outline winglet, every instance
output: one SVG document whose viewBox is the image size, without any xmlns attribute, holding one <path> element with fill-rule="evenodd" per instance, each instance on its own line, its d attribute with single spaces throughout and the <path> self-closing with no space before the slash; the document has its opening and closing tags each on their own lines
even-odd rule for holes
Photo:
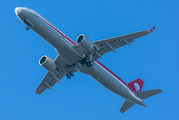
<svg viewBox="0 0 179 120">
<path fill-rule="evenodd" d="M 153 32 L 154 28 L 155 30 L 155 25 L 151 30 L 150 28 L 150 32 Z"/>
</svg>

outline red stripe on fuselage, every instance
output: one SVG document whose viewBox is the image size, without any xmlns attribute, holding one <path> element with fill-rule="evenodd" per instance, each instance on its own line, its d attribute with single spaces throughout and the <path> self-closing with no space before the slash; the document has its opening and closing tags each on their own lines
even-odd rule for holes
<svg viewBox="0 0 179 120">
<path fill-rule="evenodd" d="M 39 17 L 39 18 L 52 28 L 61 35 L 74 45 L 76 45 L 76 43 L 75 43 L 61 32 L 54 27 L 42 18 Z"/>
<path fill-rule="evenodd" d="M 123 83 L 125 85 L 132 91 L 134 92 L 134 90 L 129 87 L 123 80 L 116 75 L 110 70 L 97 60 L 96 61 L 102 68 L 106 70 L 110 73 L 117 79 Z M 71 43 L 74 45 L 76 45 L 76 43 L 75 43 L 69 38 L 61 32 L 54 27 L 42 18 L 39 16 L 38 15 L 39 18 L 53 29 L 65 38 Z"/>
<path fill-rule="evenodd" d="M 128 87 L 128 85 L 120 78 L 116 75 L 110 70 L 97 60 L 96 61 L 99 65 L 105 69 L 119 80 L 125 85 Z"/>
</svg>

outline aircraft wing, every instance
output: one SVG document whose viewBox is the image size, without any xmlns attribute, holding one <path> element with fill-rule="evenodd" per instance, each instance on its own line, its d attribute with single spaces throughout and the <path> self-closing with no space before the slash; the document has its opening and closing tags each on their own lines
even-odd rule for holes
<svg viewBox="0 0 179 120">
<path fill-rule="evenodd" d="M 97 60 L 101 56 L 106 53 L 112 51 L 116 52 L 115 51 L 115 49 L 119 48 L 125 45 L 130 45 L 131 42 L 134 42 L 134 39 L 136 39 L 143 36 L 148 34 L 152 32 L 154 32 L 152 31 L 156 28 L 154 26 L 152 29 L 138 32 L 133 33 L 129 34 L 116 37 L 102 40 L 93 42 L 97 48 L 100 48 L 96 51 L 98 51 L 98 53 L 94 52 L 93 57 L 93 61 Z"/>
<path fill-rule="evenodd" d="M 52 86 L 56 84 L 58 81 L 59 83 L 61 79 L 67 74 L 64 67 L 67 65 L 67 62 L 62 59 L 60 59 L 62 58 L 58 55 L 54 61 L 57 66 L 61 68 L 62 69 L 60 69 L 54 73 L 52 74 L 51 72 L 47 72 L 46 74 L 38 86 L 35 91 L 35 93 L 39 95 L 48 88 L 49 90 L 49 88 L 52 89 Z M 74 70 L 73 72 L 75 72 Z"/>
<path fill-rule="evenodd" d="M 39 95 L 48 88 L 49 90 L 49 88 L 52 89 L 52 86 L 56 84 L 58 82 L 60 82 L 56 80 L 58 79 L 55 79 L 53 75 L 49 72 L 48 71 L 38 86 L 35 91 L 35 93 Z M 66 74 L 64 74 L 62 73 L 64 72 L 60 73 L 56 75 L 59 79 L 59 80 L 63 78 Z"/>
</svg>

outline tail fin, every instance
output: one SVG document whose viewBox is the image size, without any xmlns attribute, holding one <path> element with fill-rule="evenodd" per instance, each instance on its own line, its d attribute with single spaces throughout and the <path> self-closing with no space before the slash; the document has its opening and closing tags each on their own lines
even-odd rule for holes
<svg viewBox="0 0 179 120">
<path fill-rule="evenodd" d="M 135 103 L 131 102 L 126 99 L 125 100 L 123 103 L 122 107 L 120 108 L 120 112 L 123 113 L 133 106 Z"/>
<path fill-rule="evenodd" d="M 163 91 L 160 89 L 153 89 L 155 90 L 151 90 L 139 92 L 134 93 L 138 98 L 142 99 L 142 100 L 152 96 L 161 92 Z M 123 103 L 121 109 L 120 107 L 120 112 L 123 113 L 133 106 L 135 103 L 132 102 L 126 99 L 125 100 Z"/>
<path fill-rule="evenodd" d="M 129 83 L 128 84 L 128 85 L 133 92 L 140 92 L 142 89 L 144 82 L 139 78 Z"/>
<path fill-rule="evenodd" d="M 141 99 L 142 99 L 142 100 L 154 95 L 159 93 L 163 91 L 160 89 L 153 89 L 155 90 L 151 90 L 139 92 L 135 93 L 135 95 Z"/>
</svg>

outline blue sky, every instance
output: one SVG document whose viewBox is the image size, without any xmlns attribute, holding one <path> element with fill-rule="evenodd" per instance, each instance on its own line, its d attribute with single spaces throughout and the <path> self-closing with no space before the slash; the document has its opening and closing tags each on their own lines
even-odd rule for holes
<svg viewBox="0 0 179 120">
<path fill-rule="evenodd" d="M 178 61 L 179 59 L 179 23 L 178 10 L 179 2 L 176 0 L 144 0 L 135 1 L 131 0 L 120 1 L 118 0 L 93 0 L 89 1 L 85 0 L 77 0 L 73 1 L 67 0 L 55 0 L 51 1 L 45 0 L 32 1 L 12 0 L 4 0 L 0 2 L 1 15 L 0 20 L 0 32 L 1 36 L 0 45 L 0 86 L 1 90 L 0 95 L 0 120 L 7 120 L 17 119 L 22 120 L 37 120 L 41 119 L 66 120 L 107 120 L 111 119 L 116 120 L 123 119 L 127 120 L 136 119 L 154 120 L 165 119 L 175 119 L 179 118 L 178 113 L 179 103 L 178 103 L 179 65 Z M 163 92 L 155 96 L 145 99 L 146 107 L 135 105 L 122 115 L 119 111 L 124 99 L 109 91 L 103 87 L 90 77 L 79 72 L 70 80 L 65 77 L 62 80 L 62 84 L 57 84 L 53 86 L 53 90 L 47 90 L 39 96 L 35 94 L 35 90 L 47 71 L 38 64 L 38 61 L 43 54 L 55 59 L 57 54 L 54 48 L 30 30 L 28 31 L 25 30 L 25 25 L 19 21 L 15 14 L 14 9 L 22 6 L 30 7 L 39 13 L 73 40 L 76 42 L 76 38 L 82 33 L 90 37 L 91 40 L 94 41 L 126 34 L 143 30 L 149 29 L 156 25 L 156 28 L 152 34 L 143 37 L 135 40 L 130 46 L 125 46 L 118 49 L 115 53 L 111 52 L 103 56 L 102 63 L 127 83 L 140 77 L 144 82 L 143 90 L 147 90 L 159 88 L 163 90 Z"/>
</svg>

